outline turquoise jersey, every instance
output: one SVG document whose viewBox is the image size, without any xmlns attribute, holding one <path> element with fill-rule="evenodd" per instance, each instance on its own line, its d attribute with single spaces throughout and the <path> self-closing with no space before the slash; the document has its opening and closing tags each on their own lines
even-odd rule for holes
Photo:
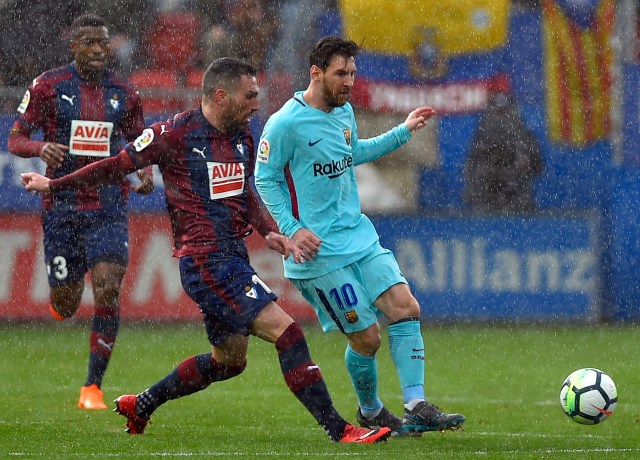
<svg viewBox="0 0 640 460">
<path fill-rule="evenodd" d="M 378 235 L 371 221 L 361 211 L 354 167 L 372 161 L 396 149 L 410 140 L 412 134 L 403 123 L 381 135 L 368 139 L 359 139 L 353 109 L 348 103 L 327 113 L 310 106 L 303 99 L 302 92 L 297 92 L 281 109 L 270 117 L 263 130 L 258 149 L 255 176 L 256 189 L 284 235 L 291 237 L 304 226 L 323 240 L 316 260 L 295 265 L 291 257 L 284 261 L 285 276 L 294 279 L 306 279 L 321 276 L 359 260 L 369 252 L 378 241 Z"/>
</svg>

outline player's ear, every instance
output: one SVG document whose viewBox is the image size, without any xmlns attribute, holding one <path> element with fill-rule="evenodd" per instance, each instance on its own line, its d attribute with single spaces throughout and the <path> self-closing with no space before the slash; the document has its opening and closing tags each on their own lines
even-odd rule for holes
<svg viewBox="0 0 640 460">
<path fill-rule="evenodd" d="M 313 64 L 310 68 L 310 77 L 312 81 L 320 81 L 323 72 L 321 68 Z"/>
<path fill-rule="evenodd" d="M 227 91 L 226 90 L 222 88 L 217 88 L 213 94 L 213 99 L 216 104 L 220 107 L 223 107 L 227 102 L 229 96 Z"/>
<path fill-rule="evenodd" d="M 78 46 L 77 40 L 73 37 L 72 37 L 69 42 L 71 54 L 75 56 Z"/>
</svg>

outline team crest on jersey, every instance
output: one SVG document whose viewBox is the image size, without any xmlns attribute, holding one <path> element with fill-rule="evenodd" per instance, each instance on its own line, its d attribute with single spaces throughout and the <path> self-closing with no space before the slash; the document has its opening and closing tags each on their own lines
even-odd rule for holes
<svg viewBox="0 0 640 460">
<path fill-rule="evenodd" d="M 345 312 L 344 315 L 347 322 L 352 324 L 358 322 L 359 318 L 357 312 L 354 310 L 350 310 L 352 311 Z"/>
<path fill-rule="evenodd" d="M 140 152 L 145 148 L 153 141 L 154 137 L 154 131 L 150 128 L 146 128 L 142 133 L 134 142 L 133 145 L 136 151 L 136 152 Z"/>
<path fill-rule="evenodd" d="M 262 139 L 258 147 L 257 161 L 264 163 L 268 163 L 269 161 L 270 147 L 269 143 L 267 139 Z"/>
<path fill-rule="evenodd" d="M 239 195 L 244 192 L 245 183 L 244 164 L 240 162 L 234 163 L 206 162 L 209 174 L 210 188 L 210 197 L 212 200 L 226 198 Z"/>
<path fill-rule="evenodd" d="M 118 97 L 119 96 L 115 94 L 111 97 L 110 102 L 110 104 L 113 109 L 116 110 L 117 110 L 120 104 L 120 102 Z"/>
<path fill-rule="evenodd" d="M 351 130 L 349 129 L 344 129 L 343 132 L 346 143 L 349 147 L 351 144 Z"/>
<path fill-rule="evenodd" d="M 22 99 L 17 109 L 17 113 L 24 114 L 29 104 L 31 95 L 29 90 L 27 90 Z"/>
</svg>

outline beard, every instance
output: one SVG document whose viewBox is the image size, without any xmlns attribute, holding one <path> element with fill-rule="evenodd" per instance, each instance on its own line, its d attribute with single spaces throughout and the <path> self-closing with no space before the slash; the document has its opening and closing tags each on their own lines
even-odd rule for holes
<svg viewBox="0 0 640 460">
<path fill-rule="evenodd" d="M 344 94 L 340 93 L 336 94 L 325 84 L 323 84 L 323 92 L 325 101 L 328 106 L 333 108 L 340 107 L 344 106 L 348 101 L 350 93 Z"/>
</svg>

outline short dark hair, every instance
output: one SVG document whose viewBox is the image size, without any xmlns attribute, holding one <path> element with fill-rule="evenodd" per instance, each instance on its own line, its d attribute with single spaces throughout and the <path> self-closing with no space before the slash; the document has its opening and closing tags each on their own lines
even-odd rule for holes
<svg viewBox="0 0 640 460">
<path fill-rule="evenodd" d="M 238 81 L 242 75 L 247 75 L 251 77 L 257 77 L 258 72 L 256 67 L 249 63 L 239 59 L 228 57 L 225 57 L 214 60 L 208 67 L 204 74 L 202 84 L 202 92 L 205 96 L 219 88 L 223 87 L 229 89 L 230 85 Z"/>
<path fill-rule="evenodd" d="M 323 38 L 316 44 L 309 57 L 310 66 L 314 65 L 325 71 L 334 56 L 341 56 L 347 58 L 355 57 L 359 52 L 359 46 L 354 42 L 350 40 L 346 40 L 339 37 L 331 36 Z"/>
<path fill-rule="evenodd" d="M 86 13 L 77 17 L 73 22 L 70 27 L 71 37 L 74 38 L 76 37 L 80 29 L 87 27 L 103 27 L 107 28 L 107 23 L 102 17 L 95 14 L 90 13 Z"/>
</svg>

